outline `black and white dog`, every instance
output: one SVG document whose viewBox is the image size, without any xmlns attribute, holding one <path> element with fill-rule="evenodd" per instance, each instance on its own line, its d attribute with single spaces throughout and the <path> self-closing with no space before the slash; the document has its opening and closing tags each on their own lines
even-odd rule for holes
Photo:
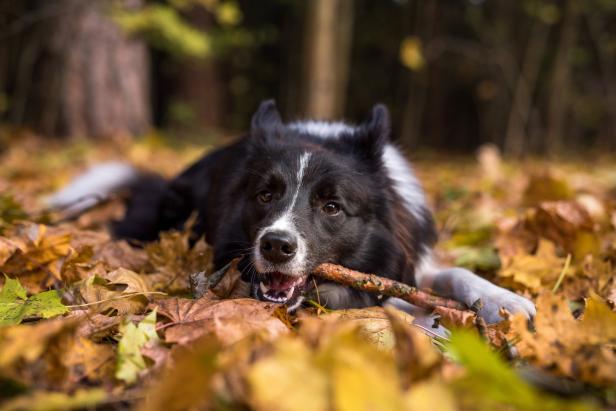
<svg viewBox="0 0 616 411">
<path fill-rule="evenodd" d="M 312 269 L 321 263 L 330 262 L 360 271 L 379 275 L 431 290 L 443 296 L 458 300 L 470 306 L 480 298 L 483 305 L 479 313 L 489 322 L 500 321 L 499 308 L 532 316 L 536 313 L 531 301 L 493 284 L 462 268 L 441 268 L 433 261 L 431 250 L 437 239 L 433 218 L 426 204 L 423 191 L 410 166 L 400 152 L 389 140 L 390 127 L 388 110 L 380 104 L 374 107 L 369 118 L 358 126 L 337 122 L 302 121 L 284 124 L 273 101 L 264 101 L 253 117 L 250 132 L 233 144 L 208 154 L 173 180 L 166 181 L 158 177 L 138 175 L 127 166 L 116 164 L 99 167 L 52 198 L 52 205 L 62 205 L 88 193 L 110 192 L 129 182 L 132 190 L 125 218 L 113 225 L 116 237 L 148 241 L 155 240 L 160 231 L 180 227 L 195 210 L 199 214 L 194 230 L 196 236 L 204 235 L 215 251 L 215 267 L 220 268 L 238 256 L 244 256 L 240 265 L 244 278 L 251 282 L 254 297 L 266 301 L 285 304 L 291 309 L 297 308 L 308 294 L 333 309 L 375 305 L 380 302 L 375 295 L 359 292 L 334 283 L 322 282 L 314 289 L 314 281 L 308 281 Z"/>
</svg>

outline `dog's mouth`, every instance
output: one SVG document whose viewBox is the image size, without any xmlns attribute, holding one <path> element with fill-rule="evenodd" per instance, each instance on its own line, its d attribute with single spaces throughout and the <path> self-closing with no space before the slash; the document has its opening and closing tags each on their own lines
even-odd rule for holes
<svg viewBox="0 0 616 411">
<path fill-rule="evenodd" d="M 308 276 L 297 276 L 289 275 L 279 272 L 273 272 L 269 273 L 262 273 L 257 280 L 256 289 L 256 295 L 259 300 L 282 304 L 286 304 L 290 306 L 295 305 L 298 300 L 303 294 L 307 282 Z"/>
</svg>

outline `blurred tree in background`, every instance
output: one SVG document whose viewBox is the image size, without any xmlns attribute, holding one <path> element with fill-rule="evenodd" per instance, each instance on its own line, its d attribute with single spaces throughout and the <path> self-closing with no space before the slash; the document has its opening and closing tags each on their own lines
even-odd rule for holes
<svg viewBox="0 0 616 411">
<path fill-rule="evenodd" d="M 0 0 L 0 114 L 6 123 L 27 126 L 43 134 L 53 136 L 103 137 L 118 134 L 139 135 L 152 126 L 173 130 L 172 135 L 203 135 L 243 131 L 254 108 L 262 98 L 275 97 L 287 118 L 308 117 L 330 119 L 345 117 L 359 121 L 376 101 L 388 104 L 394 116 L 395 134 L 400 144 L 410 148 L 426 147 L 466 152 L 491 141 L 510 154 L 573 152 L 581 149 L 616 150 L 616 0 L 522 0 L 518 1 L 490 0 L 444 1 L 430 0 L 267 0 L 158 0 Z"/>
</svg>

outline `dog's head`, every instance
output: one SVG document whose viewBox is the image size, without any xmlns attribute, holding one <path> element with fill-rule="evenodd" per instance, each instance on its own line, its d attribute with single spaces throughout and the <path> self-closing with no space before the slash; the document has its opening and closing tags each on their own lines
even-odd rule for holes
<svg viewBox="0 0 616 411">
<path fill-rule="evenodd" d="M 375 106 L 366 122 L 354 128 L 340 124 L 308 123 L 283 124 L 273 101 L 262 102 L 252 121 L 250 155 L 246 162 L 245 199 L 242 221 L 243 227 L 253 246 L 246 269 L 250 272 L 254 296 L 262 300 L 286 304 L 293 309 L 300 304 L 312 270 L 321 263 L 330 262 L 342 264 L 362 251 L 369 231 L 376 221 L 381 221 L 386 208 L 385 175 L 382 171 L 382 154 L 389 135 L 389 117 L 385 106 Z"/>
</svg>

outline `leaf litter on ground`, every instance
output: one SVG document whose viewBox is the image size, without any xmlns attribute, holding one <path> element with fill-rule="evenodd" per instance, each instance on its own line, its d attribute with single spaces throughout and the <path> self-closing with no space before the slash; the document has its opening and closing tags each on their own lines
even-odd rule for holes
<svg viewBox="0 0 616 411">
<path fill-rule="evenodd" d="M 413 327 L 414 318 L 390 307 L 329 311 L 316 304 L 291 316 L 278 306 L 250 299 L 248 289 L 237 271 L 231 268 L 214 289 L 204 289 L 199 298 L 191 298 L 191 274 L 212 275 L 212 251 L 204 239 L 191 238 L 189 230 L 164 232 L 158 241 L 141 247 L 110 238 L 105 225 L 122 214 L 122 204 L 112 201 L 71 221 L 43 210 L 40 200 L 88 165 L 121 155 L 143 168 L 157 163 L 156 171 L 170 177 L 199 155 L 199 147 L 172 148 L 157 136 L 138 141 L 100 145 L 67 143 L 62 146 L 29 136 L 1 154 L 0 187 L 9 189 L 0 195 L 0 289 L 0 409 L 107 409 L 176 410 L 197 409 L 312 410 L 464 410 L 607 409 L 615 407 L 616 363 L 616 174 L 612 173 L 614 159 L 593 160 L 592 168 L 581 163 L 528 161 L 517 163 L 503 161 L 494 147 L 482 149 L 477 162 L 436 160 L 416 164 L 434 205 L 442 242 L 437 252 L 443 261 L 463 265 L 536 301 L 538 312 L 532 327 L 520 317 L 503 312 L 504 322 L 478 328 L 476 315 L 439 307 L 433 317 L 439 327 L 448 326 L 452 333 L 436 333 L 429 323 Z M 29 154 L 34 143 L 54 150 L 38 149 L 36 157 Z M 521 370 L 529 368 L 538 377 L 531 379 Z M 576 386 L 570 393 L 562 387 Z"/>
</svg>

